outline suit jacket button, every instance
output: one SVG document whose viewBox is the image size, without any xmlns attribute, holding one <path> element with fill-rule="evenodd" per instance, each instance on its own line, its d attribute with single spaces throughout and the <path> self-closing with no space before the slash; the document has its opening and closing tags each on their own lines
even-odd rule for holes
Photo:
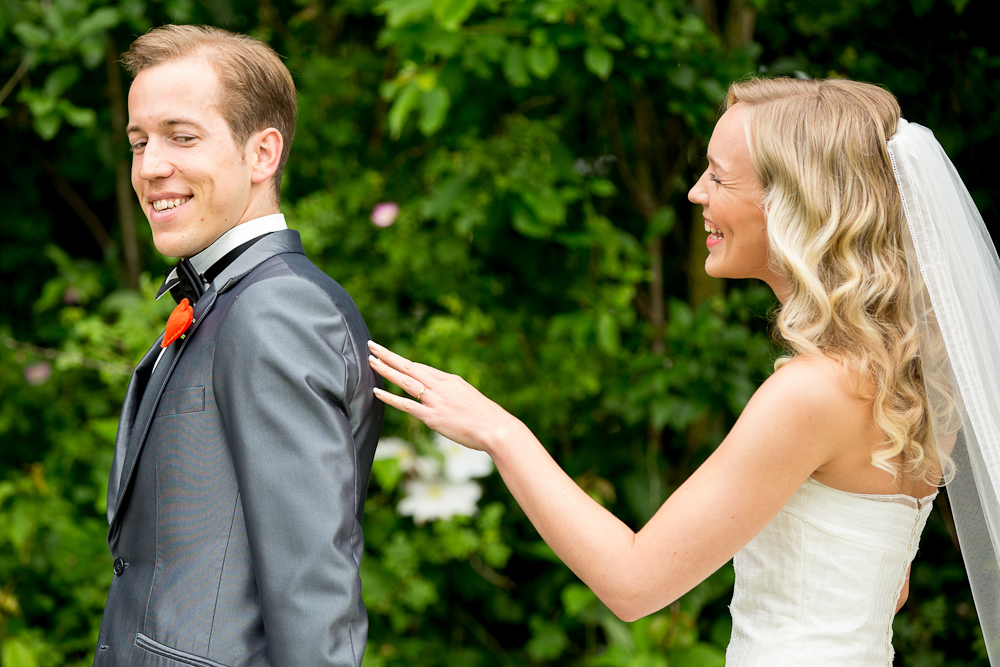
<svg viewBox="0 0 1000 667">
<path fill-rule="evenodd" d="M 125 565 L 124 561 L 120 558 L 115 558 L 113 565 L 113 570 L 115 575 L 118 576 L 122 575 L 125 569 Z"/>
</svg>

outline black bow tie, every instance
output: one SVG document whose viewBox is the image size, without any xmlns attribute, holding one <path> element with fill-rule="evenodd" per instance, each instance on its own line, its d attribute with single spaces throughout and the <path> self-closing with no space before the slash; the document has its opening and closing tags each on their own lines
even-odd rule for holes
<svg viewBox="0 0 1000 667">
<path fill-rule="evenodd" d="M 172 269 L 167 271 L 167 278 L 161 286 L 156 296 L 157 300 L 168 291 L 178 304 L 186 297 L 193 306 L 211 283 L 223 270 L 245 251 L 258 241 L 269 234 L 264 234 L 248 241 L 230 251 L 216 262 L 203 274 L 199 274 L 189 260 L 181 258 Z M 174 278 L 169 277 L 174 272 Z"/>
<path fill-rule="evenodd" d="M 198 273 L 190 261 L 182 258 L 167 274 L 167 278 L 157 293 L 156 298 L 158 299 L 168 291 L 178 304 L 185 298 L 189 299 L 189 304 L 194 305 L 206 289 L 208 281 L 203 275 Z M 171 274 L 175 276 L 171 279 Z"/>
</svg>

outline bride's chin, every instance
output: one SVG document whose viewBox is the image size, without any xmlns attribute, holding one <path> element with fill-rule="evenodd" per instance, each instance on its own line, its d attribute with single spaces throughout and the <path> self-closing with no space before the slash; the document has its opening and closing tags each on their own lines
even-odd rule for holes
<svg viewBox="0 0 1000 667">
<path fill-rule="evenodd" d="M 732 276 L 726 276 L 724 271 L 719 267 L 717 262 L 714 262 L 712 256 L 710 256 L 706 259 L 705 266 L 705 273 L 709 276 L 715 278 L 727 278 Z"/>
</svg>

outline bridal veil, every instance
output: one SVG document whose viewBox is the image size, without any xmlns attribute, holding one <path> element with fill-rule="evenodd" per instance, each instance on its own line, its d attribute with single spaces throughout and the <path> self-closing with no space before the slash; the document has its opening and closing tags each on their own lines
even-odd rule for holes
<svg viewBox="0 0 1000 667">
<path fill-rule="evenodd" d="M 946 154 L 929 129 L 902 119 L 888 145 L 910 235 L 903 233 L 911 276 L 913 305 L 917 316 L 922 367 L 931 416 L 931 424 L 945 468 L 948 496 L 986 645 L 992 664 L 1000 664 L 1000 260 L 979 212 L 963 182 Z"/>
</svg>

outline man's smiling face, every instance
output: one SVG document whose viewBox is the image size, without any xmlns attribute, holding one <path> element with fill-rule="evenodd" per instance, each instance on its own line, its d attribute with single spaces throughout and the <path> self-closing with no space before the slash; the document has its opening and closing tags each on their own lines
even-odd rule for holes
<svg viewBox="0 0 1000 667">
<path fill-rule="evenodd" d="M 211 64 L 203 57 L 170 60 L 142 70 L 135 78 L 128 96 L 129 117 L 128 137 L 133 153 L 131 182 L 151 226 L 155 246 L 162 254 L 172 257 L 189 257 L 200 252 L 228 230 L 250 218 L 252 168 L 248 159 L 247 146 L 237 146 L 229 126 L 219 111 L 221 84 Z"/>
</svg>

